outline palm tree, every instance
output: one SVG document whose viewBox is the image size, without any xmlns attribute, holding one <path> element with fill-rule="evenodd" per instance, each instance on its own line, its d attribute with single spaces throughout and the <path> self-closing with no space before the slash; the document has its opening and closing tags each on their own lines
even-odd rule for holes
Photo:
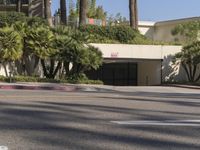
<svg viewBox="0 0 200 150">
<path fill-rule="evenodd" d="M 3 28 L 0 28 L 0 58 L 4 66 L 5 71 L 6 75 L 7 77 L 8 75 L 8 73 L 7 69 L 4 64 L 7 63 L 9 63 L 9 66 L 12 73 L 14 70 L 13 63 L 17 60 L 21 58 L 23 51 L 22 37 L 20 35 L 17 31 L 15 31 L 13 27 L 9 27 L 7 26 Z"/>
<path fill-rule="evenodd" d="M 48 28 L 43 26 L 39 26 L 41 27 L 33 28 L 29 29 L 29 30 L 26 36 L 26 40 L 25 42 L 27 49 L 28 49 L 33 53 L 31 54 L 37 56 L 40 60 L 43 70 L 44 76 L 48 78 L 54 78 L 54 69 L 55 65 L 51 65 L 54 64 L 54 60 L 51 59 L 51 64 L 50 68 L 46 66 L 46 62 L 45 64 L 47 58 L 51 58 L 55 53 L 56 52 L 53 46 L 54 37 L 53 32 Z"/>
<path fill-rule="evenodd" d="M 79 25 L 85 25 L 86 24 L 86 20 L 87 16 L 86 17 L 87 11 L 87 7 L 88 1 L 86 0 L 80 0 L 80 5 L 79 18 Z"/>
<path fill-rule="evenodd" d="M 53 25 L 52 21 L 51 10 L 51 0 L 44 0 L 44 14 L 45 18 L 48 22 L 48 23 L 51 27 Z"/>
<path fill-rule="evenodd" d="M 17 12 L 21 12 L 22 2 L 21 0 L 17 0 L 16 6 L 16 10 Z"/>
<path fill-rule="evenodd" d="M 129 4 L 130 18 L 130 25 L 132 28 L 137 30 L 138 28 L 138 11 L 137 4 L 137 0 L 129 0 Z"/>
<path fill-rule="evenodd" d="M 67 24 L 67 17 L 66 10 L 67 12 L 66 7 L 66 0 L 60 0 L 60 4 L 61 16 L 61 23 L 65 25 Z"/>
</svg>

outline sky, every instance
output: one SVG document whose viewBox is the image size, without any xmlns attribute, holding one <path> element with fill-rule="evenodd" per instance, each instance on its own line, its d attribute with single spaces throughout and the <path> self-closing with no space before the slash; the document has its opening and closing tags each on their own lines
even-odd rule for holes
<svg viewBox="0 0 200 150">
<path fill-rule="evenodd" d="M 176 19 L 189 17 L 193 17 L 200 16 L 200 0 L 138 0 L 138 6 L 139 20 L 144 21 L 159 21 Z M 110 14 L 116 15 L 117 13 L 121 13 L 121 15 L 126 17 L 129 18 L 129 14 L 128 1 L 130 0 L 97 0 L 97 5 L 102 5 L 107 12 L 109 17 Z M 54 14 L 55 10 L 59 7 L 59 1 L 61 0 L 52 0 L 52 11 Z"/>
</svg>

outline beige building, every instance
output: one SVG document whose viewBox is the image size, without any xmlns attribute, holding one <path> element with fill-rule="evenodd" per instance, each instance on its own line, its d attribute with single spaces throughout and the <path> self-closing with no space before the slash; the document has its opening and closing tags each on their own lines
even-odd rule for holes
<svg viewBox="0 0 200 150">
<path fill-rule="evenodd" d="M 0 0 L 0 11 L 16 11 L 17 7 L 16 9 L 16 0 Z M 28 13 L 28 0 L 22 0 L 21 8 L 22 12 L 26 13 L 27 15 Z"/>
<path fill-rule="evenodd" d="M 170 81 L 184 81 L 187 79 L 185 73 L 181 67 L 173 65 L 172 58 L 176 53 L 181 51 L 182 46 L 172 46 L 150 45 L 139 45 L 117 44 L 94 44 L 90 44 L 100 49 L 103 54 L 104 62 L 102 67 L 96 71 L 91 71 L 86 74 L 92 79 L 98 79 L 103 80 L 105 84 L 110 85 L 127 86 L 133 86 L 137 85 L 141 86 L 148 85 L 159 85 L 163 82 Z M 3 65 L 0 65 L 0 75 L 5 75 L 5 73 Z"/>
<path fill-rule="evenodd" d="M 93 79 L 98 79 L 103 80 L 106 84 L 115 85 L 137 85 L 141 86 L 146 85 L 159 85 L 163 82 L 175 80 L 178 81 L 182 80 L 186 80 L 186 77 L 183 71 L 179 66 L 175 67 L 172 62 L 172 56 L 181 51 L 182 46 L 172 46 L 150 45 L 139 45 L 117 44 L 91 44 L 96 47 L 97 47 L 102 51 L 104 59 L 104 65 L 98 71 L 94 71 L 89 73 L 89 77 Z"/>
<path fill-rule="evenodd" d="M 99 79 L 103 80 L 106 84 L 117 85 L 159 85 L 163 82 L 169 82 L 174 81 L 176 82 L 187 81 L 187 77 L 185 72 L 181 66 L 175 65 L 172 63 L 173 57 L 176 53 L 181 52 L 182 46 L 173 46 L 151 45 L 137 45 L 115 44 L 92 44 L 97 47 L 102 51 L 104 59 L 104 64 L 102 68 L 95 72 L 92 72 L 89 76 L 94 79 Z M 176 37 L 171 34 L 171 31 L 179 24 L 191 21 L 195 21 L 200 20 L 200 17 L 195 17 L 191 18 L 188 18 L 173 20 L 159 22 L 139 21 L 139 31 L 147 37 L 156 41 L 174 42 Z M 198 68 L 198 72 L 200 72 L 200 68 Z"/>
<path fill-rule="evenodd" d="M 142 86 L 145 85 L 159 85 L 163 82 L 170 81 L 186 81 L 187 79 L 186 74 L 180 66 L 176 66 L 172 63 L 172 59 L 175 54 L 181 51 L 182 47 L 180 46 L 173 46 L 151 45 L 139 45 L 117 44 L 91 44 L 94 46 L 99 48 L 103 53 L 104 63 L 102 67 L 96 71 L 91 71 L 86 74 L 92 79 L 98 79 L 103 80 L 105 84 L 112 85 L 121 85 L 119 86 L 127 85 L 131 86 L 138 85 Z M 159 41 L 174 41 L 174 38 L 171 34 L 171 30 L 177 25 L 184 22 L 198 20 L 200 19 L 199 16 L 195 18 L 190 18 L 159 22 L 145 22 L 143 21 L 139 22 L 139 29 L 142 34 L 154 40 Z M 41 9 L 43 5 L 35 2 L 38 0 L 32 0 L 32 7 L 29 6 L 29 11 L 31 11 L 32 15 L 36 15 L 38 8 Z M 3 66 L 0 65 L 0 75 L 5 75 L 4 71 Z M 26 5 L 24 5 L 24 10 L 26 10 Z M 10 6 L 6 8 L 15 8 Z"/>
<path fill-rule="evenodd" d="M 21 8 L 21 12 L 22 12 L 30 16 L 36 16 L 43 17 L 44 15 L 44 7 L 43 0 L 22 0 Z M 17 0 L 0 0 L 0 11 L 15 11 L 17 10 L 16 1 Z"/>
<path fill-rule="evenodd" d="M 166 21 L 156 22 L 140 21 L 139 24 L 139 31 L 144 35 L 156 41 L 173 42 L 175 41 L 175 37 L 171 34 L 171 31 L 179 24 L 192 21 L 200 21 L 200 17 L 194 17 L 190 18 L 186 18 L 174 20 L 170 20 Z"/>
</svg>

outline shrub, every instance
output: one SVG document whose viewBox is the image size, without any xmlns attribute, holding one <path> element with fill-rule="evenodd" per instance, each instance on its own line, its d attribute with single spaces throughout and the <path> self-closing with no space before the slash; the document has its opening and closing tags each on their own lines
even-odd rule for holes
<svg viewBox="0 0 200 150">
<path fill-rule="evenodd" d="M 82 26 L 78 29 L 82 32 L 84 32 L 90 35 L 90 42 L 111 43 L 126 43 L 136 44 L 138 43 L 134 43 L 138 41 L 139 38 L 140 42 L 139 44 L 144 44 L 140 41 L 142 41 L 145 43 L 149 43 L 152 41 L 150 40 L 149 40 L 138 32 L 139 31 L 135 30 L 128 26 L 105 26 L 105 27 L 93 25 L 85 25 L 87 26 Z M 138 39 L 137 40 L 133 40 L 136 39 Z"/>
<path fill-rule="evenodd" d="M 98 80 L 92 80 L 88 79 L 86 75 L 84 74 L 75 74 L 73 75 L 72 75 L 67 78 L 67 82 L 69 83 L 76 84 L 98 84 L 102 85 L 104 83 L 102 81 Z"/>
<path fill-rule="evenodd" d="M 14 82 L 38 82 L 55 83 L 64 83 L 81 84 L 103 84 L 103 82 L 99 80 L 90 80 L 83 74 L 79 75 L 75 75 L 70 77 L 71 78 L 65 79 L 50 79 L 37 77 L 27 76 L 16 76 L 11 78 L 12 79 L 11 81 Z M 10 78 L 8 77 L 0 76 L 0 81 L 5 82 L 10 82 L 10 80 Z"/>
<path fill-rule="evenodd" d="M 82 84 L 94 84 L 103 85 L 104 83 L 102 81 L 98 80 L 80 80 L 82 81 L 78 81 L 77 83 Z"/>
<path fill-rule="evenodd" d="M 75 81 L 86 80 L 88 80 L 87 76 L 84 74 L 73 74 L 68 77 L 67 78 L 68 81 L 73 81 L 71 82 Z"/>
<path fill-rule="evenodd" d="M 0 81 L 5 82 L 6 82 L 6 77 L 2 76 L 0 76 Z"/>
<path fill-rule="evenodd" d="M 26 19 L 26 17 L 24 13 L 10 12 L 0 12 L 0 27 L 5 27 L 7 25 L 9 26 L 13 24 L 18 21 L 20 21 L 24 22 Z"/>
</svg>

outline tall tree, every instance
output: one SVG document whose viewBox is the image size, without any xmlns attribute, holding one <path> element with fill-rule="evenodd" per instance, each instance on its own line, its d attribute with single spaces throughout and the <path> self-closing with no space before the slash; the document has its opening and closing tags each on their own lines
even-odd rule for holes
<svg viewBox="0 0 200 150">
<path fill-rule="evenodd" d="M 0 58 L 2 63 L 3 63 L 6 75 L 7 76 L 8 76 L 8 72 L 6 67 L 5 67 L 4 63 L 9 63 L 9 67 L 10 67 L 12 73 L 14 70 L 13 63 L 17 60 L 21 58 L 23 51 L 22 52 L 23 47 L 22 43 L 22 39 L 19 33 L 15 31 L 13 27 L 7 27 L 9 26 L 2 28 L 0 28 Z"/>
<path fill-rule="evenodd" d="M 79 25 L 85 25 L 86 24 L 87 12 L 87 8 L 88 0 L 80 0 L 80 4 L 79 19 Z"/>
<path fill-rule="evenodd" d="M 47 23 L 51 26 L 53 26 L 51 12 L 51 0 L 44 0 L 44 13 L 45 19 L 49 22 Z"/>
<path fill-rule="evenodd" d="M 176 54 L 175 57 L 175 62 L 177 65 L 181 64 L 181 65 L 185 71 L 188 79 L 188 81 L 193 82 L 198 82 L 200 79 L 200 75 L 198 71 L 198 70 L 200 63 L 200 41 L 196 41 L 191 43 L 190 44 L 183 47 L 182 51 Z"/>
<path fill-rule="evenodd" d="M 96 12 L 96 0 L 89 0 L 88 3 L 88 9 L 89 7 L 88 13 L 88 17 L 91 18 L 95 18 Z"/>
<path fill-rule="evenodd" d="M 76 5 L 76 14 L 79 15 L 80 7 L 80 0 L 77 0 Z"/>
<path fill-rule="evenodd" d="M 74 4 L 73 0 L 69 0 L 69 12 L 68 21 L 68 25 L 73 26 L 77 26 L 77 20 L 78 14 L 76 9 L 75 8 L 75 2 Z"/>
<path fill-rule="evenodd" d="M 16 3 L 16 10 L 17 12 L 21 12 L 22 4 L 22 0 L 17 0 Z"/>
<path fill-rule="evenodd" d="M 67 23 L 67 11 L 66 4 L 66 0 L 60 0 L 60 4 L 61 16 L 61 24 L 62 24 L 66 25 Z"/>
<path fill-rule="evenodd" d="M 137 0 L 129 0 L 129 5 L 130 19 L 130 26 L 134 29 L 138 29 L 138 11 L 137 4 Z"/>
</svg>

